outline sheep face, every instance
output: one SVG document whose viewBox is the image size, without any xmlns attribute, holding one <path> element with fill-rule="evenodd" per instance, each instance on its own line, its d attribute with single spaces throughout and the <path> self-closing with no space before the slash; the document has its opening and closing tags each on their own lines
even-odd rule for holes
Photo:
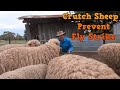
<svg viewBox="0 0 120 90">
<path fill-rule="evenodd" d="M 30 47 L 35 47 L 40 46 L 40 42 L 36 39 L 35 39 L 28 41 L 26 44 Z"/>
<path fill-rule="evenodd" d="M 60 41 L 58 39 L 54 38 L 52 39 L 51 39 L 47 42 L 49 43 L 53 43 L 57 45 L 60 45 Z"/>
</svg>

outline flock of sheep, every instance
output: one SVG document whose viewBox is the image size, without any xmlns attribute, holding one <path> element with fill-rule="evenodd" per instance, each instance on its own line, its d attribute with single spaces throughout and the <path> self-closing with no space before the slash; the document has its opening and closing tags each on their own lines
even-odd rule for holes
<svg viewBox="0 0 120 90">
<path fill-rule="evenodd" d="M 29 41 L 25 44 L 15 44 L 5 45 L 0 47 L 0 79 L 120 79 L 120 44 L 115 43 L 105 44 L 100 47 L 99 48 L 97 52 L 100 59 L 99 61 L 94 59 L 72 54 L 60 55 L 60 43 L 57 39 L 53 38 L 44 44 L 39 44 L 41 43 L 37 40 L 31 40 Z"/>
</svg>

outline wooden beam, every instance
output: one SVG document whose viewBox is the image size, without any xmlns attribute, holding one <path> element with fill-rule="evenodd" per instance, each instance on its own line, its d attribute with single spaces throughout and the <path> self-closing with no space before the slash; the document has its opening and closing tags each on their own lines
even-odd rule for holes
<svg viewBox="0 0 120 90">
<path fill-rule="evenodd" d="M 24 19 L 23 22 L 24 23 L 55 23 L 59 22 L 57 23 L 62 22 L 72 22 L 69 20 L 65 20 L 62 18 L 48 18 L 50 19 L 42 18 L 43 19 L 35 18 L 30 18 L 32 19 L 26 18 L 28 19 Z"/>
</svg>

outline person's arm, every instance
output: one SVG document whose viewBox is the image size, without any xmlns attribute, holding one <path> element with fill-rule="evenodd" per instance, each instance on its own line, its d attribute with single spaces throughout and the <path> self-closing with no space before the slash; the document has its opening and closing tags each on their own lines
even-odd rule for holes
<svg viewBox="0 0 120 90">
<path fill-rule="evenodd" d="M 69 48 L 68 53 L 71 53 L 73 50 L 73 46 L 71 40 L 69 38 Z"/>
</svg>

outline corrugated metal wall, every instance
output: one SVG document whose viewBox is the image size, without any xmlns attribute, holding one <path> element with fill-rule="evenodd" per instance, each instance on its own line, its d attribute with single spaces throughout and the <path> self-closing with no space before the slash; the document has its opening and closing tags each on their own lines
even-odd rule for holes
<svg viewBox="0 0 120 90">
<path fill-rule="evenodd" d="M 39 36 L 39 40 L 42 41 L 46 41 L 52 38 L 56 38 L 56 36 L 57 32 L 61 30 L 65 32 L 66 32 L 66 36 L 70 38 L 71 38 L 73 32 L 82 32 L 84 31 L 77 30 L 77 25 L 78 24 L 74 23 L 69 22 L 69 23 L 58 22 L 56 23 L 46 23 L 42 24 L 44 23 L 38 24 L 37 28 L 38 26 Z"/>
</svg>

